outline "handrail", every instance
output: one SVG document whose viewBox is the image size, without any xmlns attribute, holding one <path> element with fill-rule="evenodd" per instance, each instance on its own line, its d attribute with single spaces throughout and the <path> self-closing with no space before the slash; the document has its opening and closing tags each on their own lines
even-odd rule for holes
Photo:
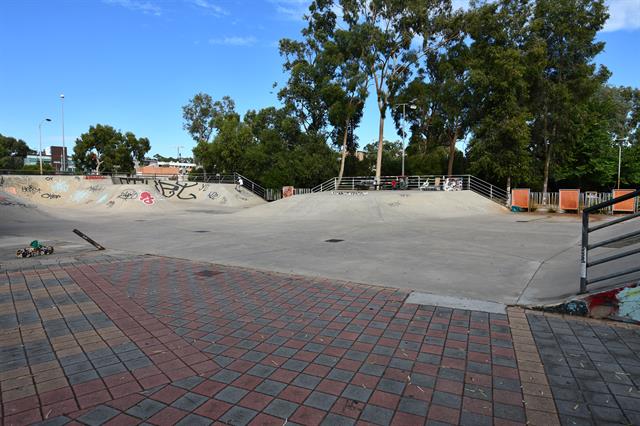
<svg viewBox="0 0 640 426">
<path fill-rule="evenodd" d="M 589 234 L 596 231 L 622 223 L 635 218 L 640 217 L 640 212 L 635 212 L 599 225 L 590 227 L 589 222 L 590 214 L 627 200 L 634 199 L 640 196 L 640 190 L 636 190 L 627 194 L 600 203 L 586 208 L 582 211 L 582 228 L 580 262 L 580 293 L 586 293 L 589 285 L 640 272 L 640 262 L 637 262 L 635 266 L 595 277 L 589 277 L 588 272 L 590 267 L 601 265 L 631 256 L 635 254 L 640 254 L 640 248 L 633 249 L 598 258 L 591 261 L 589 259 L 590 251 L 594 249 L 604 247 L 613 243 L 628 240 L 634 237 L 640 236 L 640 230 L 631 231 L 624 234 L 609 238 L 593 243 L 589 244 Z M 628 245 L 637 244 L 636 242 L 632 242 Z"/>
</svg>

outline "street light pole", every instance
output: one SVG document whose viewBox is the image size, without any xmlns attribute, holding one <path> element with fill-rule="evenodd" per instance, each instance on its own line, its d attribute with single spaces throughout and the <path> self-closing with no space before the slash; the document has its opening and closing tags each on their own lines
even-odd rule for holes
<svg viewBox="0 0 640 426">
<path fill-rule="evenodd" d="M 418 107 L 412 103 L 416 101 L 416 99 L 414 99 L 409 102 L 394 105 L 397 107 L 402 106 L 402 122 L 403 120 L 402 127 L 402 162 L 401 160 L 402 167 L 402 171 L 401 173 L 403 177 L 405 174 L 405 134 L 406 116 L 406 112 L 405 107 L 408 105 L 410 108 L 415 110 Z"/>
<path fill-rule="evenodd" d="M 620 189 L 621 173 L 621 161 L 622 143 L 626 141 L 628 139 L 624 138 L 620 138 L 622 139 L 618 139 L 619 145 L 619 155 L 618 162 L 617 181 L 617 189 Z"/>
<path fill-rule="evenodd" d="M 61 171 L 66 171 L 66 153 L 65 142 L 64 119 L 64 98 L 65 98 L 64 94 L 60 94 L 61 104 L 61 111 L 62 133 L 62 146 L 61 167 Z"/>
<path fill-rule="evenodd" d="M 39 161 L 40 175 L 44 174 L 43 173 L 42 150 L 42 133 L 41 129 L 43 123 L 53 121 L 49 118 L 44 118 L 39 124 Z"/>
</svg>

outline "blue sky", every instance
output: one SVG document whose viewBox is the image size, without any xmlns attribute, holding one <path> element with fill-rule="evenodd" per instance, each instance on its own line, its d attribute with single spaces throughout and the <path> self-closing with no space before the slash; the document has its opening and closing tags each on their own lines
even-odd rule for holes
<svg viewBox="0 0 640 426">
<path fill-rule="evenodd" d="M 45 116 L 54 120 L 43 126 L 43 146 L 58 145 L 62 142 L 60 93 L 64 93 L 65 142 L 71 148 L 76 138 L 95 123 L 107 124 L 149 138 L 153 147 L 150 154 L 176 155 L 179 145 L 183 154 L 189 155 L 194 144 L 182 127 L 181 107 L 197 92 L 207 92 L 216 99 L 229 94 L 235 101 L 239 112 L 279 104 L 271 83 L 285 81 L 277 45 L 279 38 L 297 38 L 304 23 L 301 18 L 308 4 L 307 0 L 267 0 L 261 1 L 201 0 L 1 0 L 0 8 L 0 133 L 24 139 L 35 149 L 38 144 L 38 125 Z M 640 57 L 637 53 L 640 42 L 640 0 L 609 0 L 612 19 L 598 37 L 607 43 L 606 51 L 597 58 L 614 72 L 610 84 L 640 87 Z M 377 137 L 377 115 L 372 96 L 358 132 L 362 146 Z M 390 119 L 386 124 L 386 138 L 398 139 Z M 455 4 L 464 5 L 466 0 L 455 0 Z"/>
</svg>

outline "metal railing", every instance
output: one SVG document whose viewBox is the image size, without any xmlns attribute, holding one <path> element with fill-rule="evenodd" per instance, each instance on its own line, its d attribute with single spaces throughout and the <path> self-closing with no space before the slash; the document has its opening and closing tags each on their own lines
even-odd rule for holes
<svg viewBox="0 0 640 426">
<path fill-rule="evenodd" d="M 393 176 L 385 176 L 380 178 L 378 183 L 373 176 L 342 177 L 342 179 L 332 178 L 312 188 L 312 192 L 321 192 L 339 190 L 345 191 L 352 190 L 391 190 L 395 189 L 402 190 L 445 191 L 451 191 L 470 190 L 501 205 L 508 205 L 508 194 L 506 190 L 495 186 L 472 175 L 454 175 L 449 177 L 440 175 L 418 175 L 405 177 Z"/>
<path fill-rule="evenodd" d="M 613 205 L 627 200 L 634 199 L 640 196 L 640 189 L 622 196 L 585 208 L 582 213 L 582 229 L 580 271 L 580 293 L 586 293 L 588 286 L 597 283 L 609 282 L 609 286 L 616 286 L 628 281 L 632 275 L 640 272 L 640 258 L 630 267 L 626 267 L 614 272 L 610 272 L 594 277 L 589 277 L 589 269 L 599 265 L 609 264 L 614 261 L 640 254 L 640 248 L 625 249 L 629 247 L 640 243 L 640 230 L 635 230 L 602 240 L 590 243 L 590 233 L 626 222 L 640 216 L 640 212 L 634 212 L 618 218 L 593 226 L 589 226 L 590 214 L 606 209 Z M 622 249 L 599 257 L 594 260 L 590 260 L 590 251 L 599 248 L 615 248 Z M 611 280 L 622 277 L 626 277 L 623 281 L 611 282 Z"/>
</svg>

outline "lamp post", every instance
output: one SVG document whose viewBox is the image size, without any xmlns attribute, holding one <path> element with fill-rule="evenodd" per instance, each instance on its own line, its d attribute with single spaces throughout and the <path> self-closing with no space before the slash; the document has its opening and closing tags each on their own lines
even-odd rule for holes
<svg viewBox="0 0 640 426">
<path fill-rule="evenodd" d="M 65 98 L 64 94 L 60 94 L 61 104 L 61 112 L 62 134 L 62 146 L 61 167 L 61 171 L 66 171 L 66 152 L 65 143 L 64 120 L 64 98 Z"/>
<path fill-rule="evenodd" d="M 39 124 L 39 161 L 40 175 L 44 174 L 43 173 L 42 151 L 42 132 L 41 130 L 42 126 L 45 122 L 49 122 L 53 121 L 49 118 L 44 118 Z"/>
<path fill-rule="evenodd" d="M 399 107 L 402 106 L 402 113 L 403 117 L 402 118 L 403 122 L 402 129 L 402 160 L 401 162 L 402 166 L 401 173 L 403 177 L 405 174 L 405 135 L 406 113 L 406 108 L 407 104 L 413 110 L 417 109 L 417 105 L 413 104 L 417 99 L 414 99 L 410 101 L 405 103 L 396 104 L 395 107 Z"/>
<path fill-rule="evenodd" d="M 622 143 L 627 141 L 627 138 L 621 138 L 616 140 L 619 142 L 619 149 L 617 179 L 617 189 L 620 189 L 621 173 L 621 161 Z"/>
</svg>

